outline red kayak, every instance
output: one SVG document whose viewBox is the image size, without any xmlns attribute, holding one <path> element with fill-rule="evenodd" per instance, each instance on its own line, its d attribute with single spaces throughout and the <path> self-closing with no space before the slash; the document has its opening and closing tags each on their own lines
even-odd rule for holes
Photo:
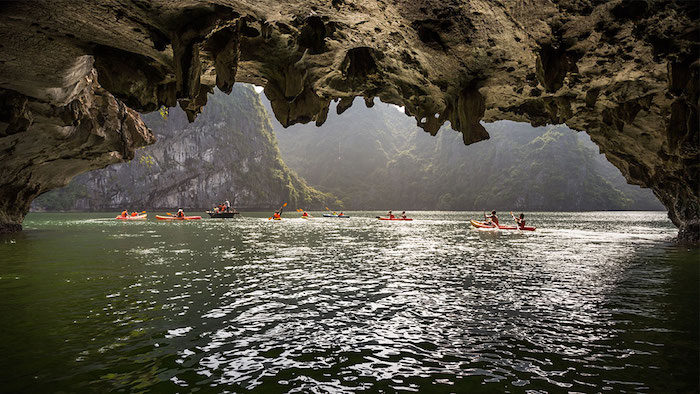
<svg viewBox="0 0 700 394">
<path fill-rule="evenodd" d="M 159 220 L 197 220 L 201 219 L 201 216 L 186 216 L 182 217 L 172 216 L 166 216 L 156 215 L 156 219 Z"/>
<path fill-rule="evenodd" d="M 414 219 L 410 218 L 394 218 L 378 217 L 379 220 L 383 220 L 398 221 L 411 221 Z"/>
<path fill-rule="evenodd" d="M 528 227 L 506 226 L 500 225 L 497 227 L 490 223 L 483 222 L 472 220 L 470 220 L 471 225 L 477 228 L 489 229 L 510 230 L 536 231 L 536 227 Z"/>
</svg>

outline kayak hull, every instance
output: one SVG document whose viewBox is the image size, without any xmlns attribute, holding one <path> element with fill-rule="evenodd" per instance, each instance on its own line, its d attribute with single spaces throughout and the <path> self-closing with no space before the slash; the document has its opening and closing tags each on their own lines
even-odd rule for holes
<svg viewBox="0 0 700 394">
<path fill-rule="evenodd" d="M 332 218 L 350 218 L 350 216 L 346 215 L 339 215 L 327 214 L 323 214 L 323 217 Z"/>
<path fill-rule="evenodd" d="M 133 220 L 147 220 L 147 214 L 142 214 L 144 215 L 132 216 L 125 216 L 127 217 L 118 216 L 114 219 L 120 220 L 124 220 L 128 221 Z"/>
<path fill-rule="evenodd" d="M 531 231 L 535 231 L 537 229 L 534 227 L 530 227 L 526 226 L 521 228 L 514 226 L 506 226 L 500 225 L 497 227 L 489 223 L 474 220 L 470 220 L 471 225 L 476 228 L 488 229 L 511 230 Z"/>
<path fill-rule="evenodd" d="M 381 220 L 392 221 L 411 221 L 414 219 L 410 218 L 392 218 L 380 217 L 377 219 Z"/>
<path fill-rule="evenodd" d="M 156 219 L 159 220 L 173 221 L 190 220 L 197 220 L 201 219 L 201 216 L 188 216 L 182 217 L 170 216 L 166 216 L 156 215 Z"/>
</svg>

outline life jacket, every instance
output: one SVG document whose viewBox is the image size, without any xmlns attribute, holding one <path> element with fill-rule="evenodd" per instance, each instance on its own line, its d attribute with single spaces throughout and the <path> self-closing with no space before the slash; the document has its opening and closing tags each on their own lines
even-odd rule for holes
<svg viewBox="0 0 700 394">
<path fill-rule="evenodd" d="M 308 216 L 308 213 L 307 212 L 304 212 L 302 216 L 306 216 L 304 217 Z"/>
<path fill-rule="evenodd" d="M 499 225 L 499 221 L 497 217 L 495 216 L 491 216 L 491 221 L 497 226 Z"/>
<path fill-rule="evenodd" d="M 273 216 L 275 218 L 279 218 L 282 216 L 278 213 L 274 213 Z"/>
<path fill-rule="evenodd" d="M 395 217 L 392 213 L 389 217 L 390 219 L 394 219 Z"/>
<path fill-rule="evenodd" d="M 127 217 L 128 213 L 128 211 L 124 210 L 121 214 L 122 217 Z"/>
<path fill-rule="evenodd" d="M 177 215 L 179 217 L 183 217 L 185 216 L 184 213 L 185 212 L 178 212 Z"/>
<path fill-rule="evenodd" d="M 131 216 L 134 217 L 138 215 L 138 213 L 136 212 L 132 212 Z"/>
</svg>

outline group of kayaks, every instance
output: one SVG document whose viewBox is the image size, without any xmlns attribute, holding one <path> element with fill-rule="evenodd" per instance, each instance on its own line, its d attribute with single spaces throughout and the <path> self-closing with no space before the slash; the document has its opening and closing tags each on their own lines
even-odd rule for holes
<svg viewBox="0 0 700 394">
<path fill-rule="evenodd" d="M 201 219 L 201 216 L 175 216 L 177 215 L 170 216 L 156 215 L 156 220 L 197 220 Z M 131 221 L 147 220 L 147 214 L 140 214 L 138 215 L 129 215 L 125 216 L 121 215 L 114 217 L 118 220 Z"/>
<path fill-rule="evenodd" d="M 484 230 L 508 230 L 531 231 L 535 231 L 536 227 L 526 226 L 516 226 L 496 224 L 484 221 L 470 220 L 470 223 L 474 228 Z M 186 216 L 169 214 L 168 216 L 160 215 L 155 216 L 157 220 L 168 221 L 176 221 L 199 220 L 203 218 L 200 216 Z M 130 215 L 119 215 L 114 219 L 126 221 L 140 221 L 147 220 L 148 215 L 144 212 L 138 213 L 133 213 Z M 377 216 L 376 219 L 384 221 L 413 221 L 412 218 L 391 215 L 390 217 Z M 334 213 L 324 213 L 323 218 L 350 218 L 350 216 L 342 213 Z M 297 211 L 303 212 L 302 219 L 309 219 L 313 217 L 301 209 Z M 282 216 L 277 216 L 270 219 L 278 220 L 282 220 Z M 225 217 L 234 217 L 233 215 Z"/>
</svg>

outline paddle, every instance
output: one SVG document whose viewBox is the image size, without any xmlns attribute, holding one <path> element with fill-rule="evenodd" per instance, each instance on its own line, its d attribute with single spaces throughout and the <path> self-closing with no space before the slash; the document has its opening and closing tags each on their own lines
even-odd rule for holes
<svg viewBox="0 0 700 394">
<path fill-rule="evenodd" d="M 283 208 L 287 206 L 287 203 L 285 202 L 280 209 L 279 212 L 280 217 L 281 217 L 283 210 Z M 273 218 L 274 217 L 269 217 L 268 220 L 272 220 Z"/>
<path fill-rule="evenodd" d="M 324 208 L 329 211 L 330 213 L 331 211 L 334 215 L 338 216 L 338 214 L 334 211 L 332 211 L 327 207 Z"/>
</svg>

